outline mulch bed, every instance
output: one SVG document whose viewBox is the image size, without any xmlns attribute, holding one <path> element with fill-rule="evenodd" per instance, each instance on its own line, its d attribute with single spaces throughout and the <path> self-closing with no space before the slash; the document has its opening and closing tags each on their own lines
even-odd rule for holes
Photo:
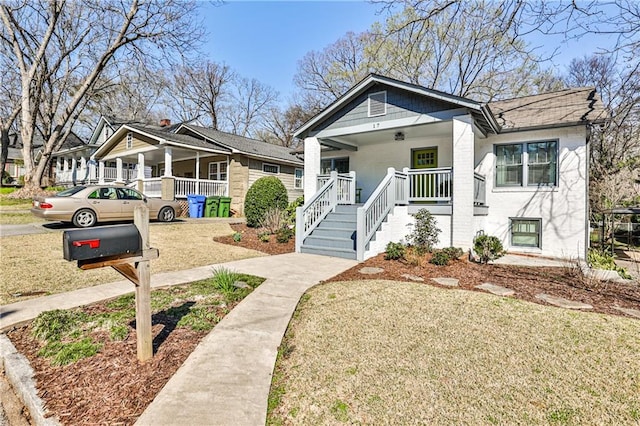
<svg viewBox="0 0 640 426">
<path fill-rule="evenodd" d="M 98 355 L 63 367 L 52 367 L 47 359 L 36 356 L 41 344 L 31 338 L 29 327 L 22 327 L 7 333 L 17 349 L 27 357 L 34 369 L 37 386 L 49 412 L 58 416 L 64 424 L 133 424 L 164 385 L 207 333 L 175 327 L 164 318 L 153 316 L 154 359 L 144 364 L 139 364 L 136 357 L 136 337 L 133 328 L 126 340 L 113 342 L 105 335 L 101 339 L 105 344 Z M 425 285 L 438 285 L 428 279 L 435 277 L 447 277 L 460 279 L 459 289 L 475 290 L 474 286 L 488 282 L 515 290 L 517 298 L 537 303 L 536 294 L 543 293 L 591 304 L 595 312 L 617 315 L 624 315 L 612 307 L 640 309 L 640 286 L 614 283 L 578 283 L 575 270 L 571 268 L 535 268 L 493 265 L 479 265 L 462 259 L 451 262 L 448 266 L 436 266 L 428 263 L 429 255 L 425 256 L 418 267 L 403 261 L 384 260 L 384 255 L 379 255 L 329 280 L 334 281 L 377 279 L 409 281 L 403 274 L 423 277 Z M 230 226 L 242 235 L 241 242 L 235 242 L 232 236 L 216 238 L 218 242 L 240 246 L 271 254 L 294 252 L 294 238 L 285 244 L 277 243 L 274 235 L 268 243 L 258 240 L 258 230 L 239 224 Z M 366 266 L 383 268 L 384 272 L 374 275 L 364 275 L 358 271 Z M 90 309 L 104 309 L 100 303 Z"/>
</svg>

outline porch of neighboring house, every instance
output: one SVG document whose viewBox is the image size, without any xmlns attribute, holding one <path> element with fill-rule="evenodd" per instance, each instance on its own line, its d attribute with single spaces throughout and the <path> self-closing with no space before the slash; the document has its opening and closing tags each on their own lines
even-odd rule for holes
<svg viewBox="0 0 640 426">
<path fill-rule="evenodd" d="M 56 164 L 56 182 L 60 185 L 113 183 L 126 185 L 136 188 L 150 198 L 186 199 L 189 194 L 197 194 L 207 196 L 228 196 L 229 190 L 228 171 L 230 156 L 167 148 L 163 150 L 154 150 L 130 155 L 110 156 L 99 160 L 82 158 L 59 158 Z"/>
</svg>

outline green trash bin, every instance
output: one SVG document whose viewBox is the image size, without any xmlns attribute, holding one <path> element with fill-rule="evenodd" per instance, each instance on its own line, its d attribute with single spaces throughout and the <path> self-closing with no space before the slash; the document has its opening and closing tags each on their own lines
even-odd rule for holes
<svg viewBox="0 0 640 426">
<path fill-rule="evenodd" d="M 217 217 L 219 208 L 220 198 L 219 196 L 212 196 L 206 198 L 204 216 L 207 217 Z"/>
<path fill-rule="evenodd" d="M 220 197 L 218 212 L 218 217 L 229 217 L 230 213 L 230 204 L 232 199 L 229 197 Z"/>
</svg>

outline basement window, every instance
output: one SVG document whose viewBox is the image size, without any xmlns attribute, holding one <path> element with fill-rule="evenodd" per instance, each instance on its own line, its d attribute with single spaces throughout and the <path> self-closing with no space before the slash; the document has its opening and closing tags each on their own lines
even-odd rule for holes
<svg viewBox="0 0 640 426">
<path fill-rule="evenodd" d="M 517 247 L 522 247 L 541 248 L 541 219 L 533 219 L 511 218 L 511 245 Z"/>
<path fill-rule="evenodd" d="M 368 99 L 368 117 L 372 117 L 386 115 L 387 111 L 387 91 L 378 92 L 369 94 Z"/>
</svg>

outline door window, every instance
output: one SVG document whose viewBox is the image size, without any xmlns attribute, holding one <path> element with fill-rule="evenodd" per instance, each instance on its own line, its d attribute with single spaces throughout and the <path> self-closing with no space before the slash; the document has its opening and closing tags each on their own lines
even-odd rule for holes
<svg viewBox="0 0 640 426">
<path fill-rule="evenodd" d="M 436 168 L 438 163 L 437 158 L 437 148 L 429 148 L 427 149 L 419 149 L 413 151 L 412 162 L 412 168 L 416 169 L 429 168 Z"/>
</svg>

